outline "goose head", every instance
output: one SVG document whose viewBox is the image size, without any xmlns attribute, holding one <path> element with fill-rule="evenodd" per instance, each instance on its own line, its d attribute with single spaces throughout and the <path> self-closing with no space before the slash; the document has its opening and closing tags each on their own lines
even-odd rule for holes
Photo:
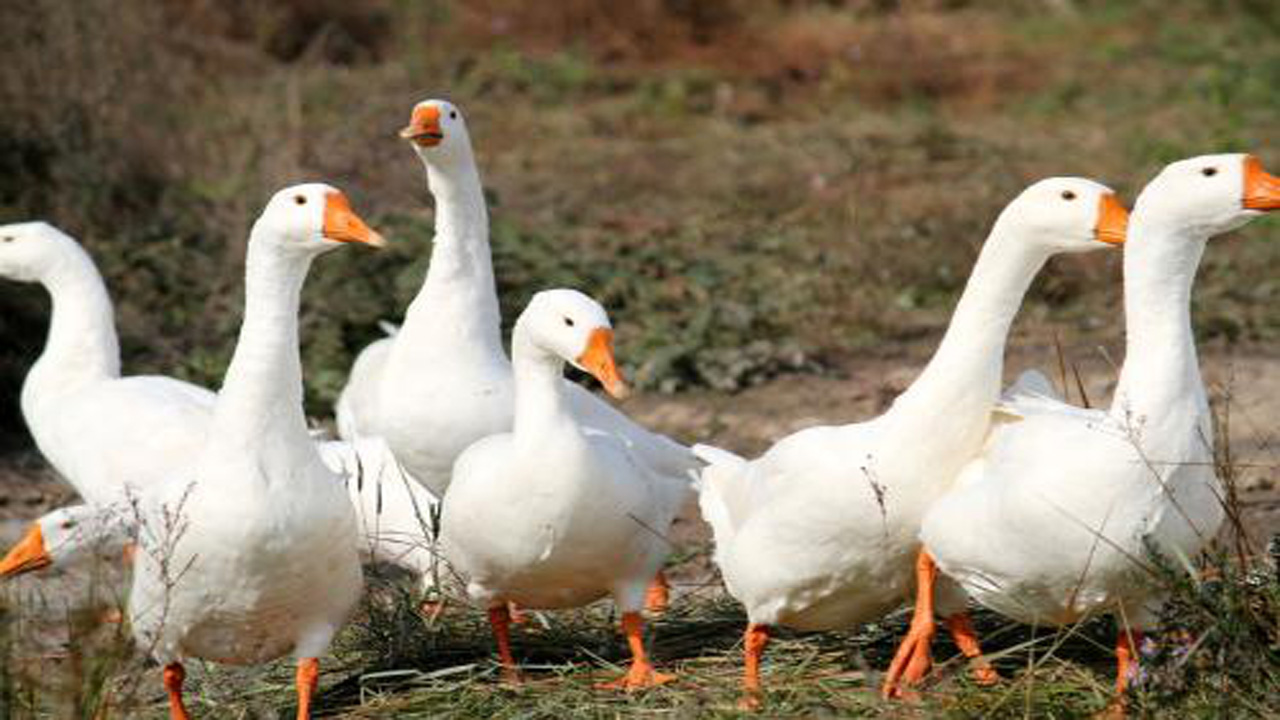
<svg viewBox="0 0 1280 720">
<path fill-rule="evenodd" d="M 112 509 L 99 506 L 77 505 L 51 511 L 32 523 L 25 534 L 0 562 L 0 578 L 12 577 L 70 561 L 113 539 L 124 541 L 124 518 Z"/>
<path fill-rule="evenodd" d="M 1038 181 L 1024 190 L 1002 212 L 997 223 L 1033 243 L 1047 255 L 1084 252 L 1124 244 L 1128 223 L 1128 213 L 1110 188 L 1088 179 L 1071 177 L 1055 177 Z"/>
<path fill-rule="evenodd" d="M 580 292 L 569 289 L 555 289 L 536 293 L 517 322 L 517 329 L 526 341 L 539 350 L 558 357 L 595 377 L 613 397 L 621 399 L 628 395 L 628 388 L 616 363 L 613 351 L 613 332 L 607 313 L 595 300 Z"/>
<path fill-rule="evenodd" d="M 1135 205 L 1147 218 L 1153 218 L 1192 230 L 1197 237 L 1207 238 L 1238 228 L 1262 213 L 1280 209 L 1280 179 L 1267 173 L 1255 156 L 1245 154 L 1214 154 L 1185 159 L 1169 164 L 1144 188 Z"/>
<path fill-rule="evenodd" d="M 0 225 L 0 276 L 23 282 L 38 282 L 79 246 L 74 240 L 52 225 L 40 221 Z"/>
<path fill-rule="evenodd" d="M 410 142 L 415 151 L 424 162 L 439 164 L 469 158 L 471 145 L 465 119 L 459 109 L 453 104 L 445 100 L 431 99 L 418 103 L 413 109 L 409 124 L 399 131 L 400 137 Z"/>
<path fill-rule="evenodd" d="M 322 183 L 311 183 L 292 186 L 278 191 L 270 200 L 255 224 L 255 238 L 255 242 L 268 242 L 293 253 L 308 256 L 317 255 L 347 243 L 358 243 L 382 248 L 386 243 L 381 235 L 371 229 L 352 209 L 346 196 L 336 188 Z"/>
</svg>

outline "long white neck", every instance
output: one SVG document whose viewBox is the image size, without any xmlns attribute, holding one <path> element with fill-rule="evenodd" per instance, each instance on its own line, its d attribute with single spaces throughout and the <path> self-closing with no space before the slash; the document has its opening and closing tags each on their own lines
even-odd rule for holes
<svg viewBox="0 0 1280 720">
<path fill-rule="evenodd" d="M 210 437 L 210 444 L 234 452 L 252 451 L 262 447 L 263 439 L 284 440 L 287 446 L 301 437 L 303 444 L 309 446 L 303 408 L 303 392 L 298 331 L 298 316 L 301 291 L 312 257 L 281 248 L 262 235 L 270 231 L 255 225 L 248 247 L 245 275 L 245 313 L 235 351 L 219 394 Z"/>
<path fill-rule="evenodd" d="M 52 315 L 45 349 L 33 369 L 33 377 L 57 390 L 70 390 L 84 382 L 120 377 L 119 349 L 111 302 L 101 276 L 86 252 L 77 245 L 67 244 L 67 250 L 42 279 L 52 299 Z"/>
<path fill-rule="evenodd" d="M 401 337 L 407 344 L 428 353 L 440 344 L 435 340 L 443 333 L 448 336 L 454 360 L 458 362 L 482 362 L 502 353 L 501 322 L 490 252 L 488 215 L 479 174 L 469 148 L 455 148 L 455 155 L 445 161 L 424 161 L 436 208 L 434 248 L 424 284 L 407 311 Z"/>
<path fill-rule="evenodd" d="M 986 418 L 999 395 L 1005 346 L 1010 328 L 1030 284 L 1047 259 L 1045 252 L 1032 245 L 998 221 L 984 245 L 938 349 L 919 377 L 895 403 L 892 411 L 902 417 L 929 423 L 930 427 L 938 427 L 944 417 L 958 426 L 986 426 Z"/>
<path fill-rule="evenodd" d="M 535 448 L 547 431 L 564 425 L 572 420 L 567 408 L 563 377 L 564 361 L 559 357 L 533 344 L 518 323 L 513 333 L 512 350 L 512 360 L 515 385 L 515 400 L 513 432 L 517 443 L 530 444 Z"/>
<path fill-rule="evenodd" d="M 1160 419 L 1169 416 L 1174 409 L 1189 410 L 1201 421 L 1207 417 L 1208 407 L 1197 358 L 1190 312 L 1192 286 L 1205 246 L 1205 238 L 1196 236 L 1196 232 L 1145 213 L 1140 199 L 1131 217 L 1124 257 L 1126 336 L 1126 355 L 1111 410 L 1112 415 L 1120 420 Z"/>
</svg>

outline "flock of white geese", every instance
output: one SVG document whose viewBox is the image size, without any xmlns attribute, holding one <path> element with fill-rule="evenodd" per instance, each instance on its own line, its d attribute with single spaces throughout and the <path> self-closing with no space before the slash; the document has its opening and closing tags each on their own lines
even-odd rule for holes
<svg viewBox="0 0 1280 720">
<path fill-rule="evenodd" d="M 1223 521 L 1220 484 L 1213 471 L 1211 421 L 1189 316 L 1193 280 L 1207 240 L 1280 206 L 1280 182 L 1248 154 L 1207 155 L 1171 163 L 1141 191 L 1130 215 L 1106 186 L 1083 178 L 1046 178 L 1027 187 L 996 218 L 938 349 L 917 379 L 878 418 L 797 431 L 752 461 L 707 445 L 689 448 L 644 428 L 562 375 L 566 362 L 591 374 L 616 398 L 628 390 L 613 357 L 611 320 L 597 301 L 569 288 L 539 292 L 520 316 L 505 354 L 490 253 L 486 205 L 464 118 L 454 104 L 433 99 L 418 104 L 402 134 L 424 164 L 436 211 L 436 234 L 427 278 L 398 330 L 361 352 L 336 409 L 340 440 L 326 440 L 307 427 L 297 324 L 301 290 L 312 260 L 346 244 L 384 245 L 334 186 L 305 183 L 276 192 L 252 227 L 247 247 L 244 316 L 234 355 L 218 393 L 164 376 L 122 376 L 111 302 L 94 263 L 74 239 L 41 221 L 0 227 L 0 276 L 42 284 L 53 299 L 47 345 L 22 386 L 21 409 L 40 451 L 85 501 L 40 517 L 0 564 L 4 577 L 63 563 L 105 542 L 132 550 L 131 628 L 140 646 L 160 663 L 173 719 L 189 717 L 182 695 L 185 657 L 248 665 L 292 654 L 297 660 L 298 718 L 309 717 L 322 656 L 361 598 L 363 560 L 372 557 L 410 567 L 432 586 L 442 557 L 489 616 L 506 678 L 520 678 L 509 640 L 512 608 L 568 608 L 612 597 L 632 654 L 630 669 L 611 686 L 634 690 L 667 682 L 644 651 L 643 614 L 666 603 L 667 531 L 683 505 L 695 498 L 715 537 L 715 558 L 729 593 L 745 606 L 743 702 L 759 706 L 761 657 L 774 626 L 833 630 L 880 618 L 915 594 L 915 615 L 881 689 L 889 698 L 907 692 L 928 673 L 936 620 L 941 617 L 981 683 L 999 679 L 982 655 L 965 607 L 972 601 L 1020 622 L 1063 625 L 1100 612 L 1118 616 L 1116 692 L 1122 694 L 1135 668 L 1135 646 L 1162 601 L 1147 562 L 1149 550 L 1192 559 Z M 1011 324 L 1034 277 L 1051 256 L 1124 245 L 1126 357 L 1109 410 L 1068 405 L 1032 370 L 1002 393 L 1003 355 Z"/>
</svg>

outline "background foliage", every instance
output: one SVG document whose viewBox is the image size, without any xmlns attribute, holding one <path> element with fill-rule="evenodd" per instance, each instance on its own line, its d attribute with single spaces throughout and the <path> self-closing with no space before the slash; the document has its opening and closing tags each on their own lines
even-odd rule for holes
<svg viewBox="0 0 1280 720">
<path fill-rule="evenodd" d="M 311 412 L 326 416 L 356 352 L 378 334 L 377 319 L 397 319 L 425 273 L 431 232 L 430 203 L 418 163 L 394 134 L 416 100 L 447 96 L 467 111 L 494 217 L 494 249 L 507 319 L 540 287 L 566 283 L 598 295 L 615 314 L 622 356 L 644 386 L 672 391 L 699 384 L 732 390 L 784 371 L 817 371 L 830 357 L 903 343 L 942 326 L 989 222 L 1002 204 L 1026 182 L 1048 174 L 1090 174 L 1131 195 L 1165 161 L 1200 152 L 1251 149 L 1275 166 L 1273 140 L 1280 103 L 1280 9 L 1266 0 L 975 3 L 961 0 L 873 1 L 740 0 L 524 3 L 513 0 L 294 0 L 278 3 L 120 0 L 31 0 L 0 23 L 0 222 L 44 217 L 82 239 L 103 269 L 115 298 L 127 368 L 218 384 L 238 325 L 243 248 L 247 227 L 273 189 L 303 179 L 325 179 L 342 186 L 395 242 L 385 253 L 339 252 L 318 265 L 306 292 L 303 332 Z M 1273 223 L 1250 229 L 1250 239 L 1209 255 L 1198 290 L 1198 319 L 1206 341 L 1272 342 L 1280 331 L 1277 231 Z M 1117 257 L 1065 261 L 1040 283 L 1025 313 L 1108 339 L 1119 333 Z M 14 438 L 17 387 L 43 343 L 47 300 L 32 288 L 3 283 L 0 288 L 0 426 Z"/>
</svg>

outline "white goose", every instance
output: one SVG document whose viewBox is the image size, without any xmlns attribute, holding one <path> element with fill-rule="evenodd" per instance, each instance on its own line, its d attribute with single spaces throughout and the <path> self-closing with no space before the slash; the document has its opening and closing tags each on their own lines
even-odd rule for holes
<svg viewBox="0 0 1280 720">
<path fill-rule="evenodd" d="M 487 208 L 464 116 L 455 105 L 438 99 L 419 102 L 401 136 L 410 141 L 426 170 L 428 183 L 436 202 L 436 234 L 428 273 L 397 334 L 369 345 L 357 359 L 336 408 L 338 431 L 345 440 L 369 435 L 384 438 L 402 467 L 439 497 L 445 493 L 456 457 L 474 441 L 512 428 L 514 387 L 511 364 L 502 346 L 500 315 L 490 254 Z M 684 481 L 699 465 L 689 449 L 644 428 L 580 386 L 565 381 L 570 410 L 584 424 L 625 439 L 641 462 L 657 473 Z M 666 603 L 666 579 L 657 574 L 649 607 L 659 611 Z"/>
<path fill-rule="evenodd" d="M 664 536 L 684 500 L 687 484 L 653 472 L 625 439 L 584 425 L 573 411 L 569 389 L 561 376 L 566 361 L 593 374 L 614 397 L 626 391 L 612 354 L 612 330 L 603 308 L 586 296 L 573 290 L 551 290 L 536 294 L 515 325 L 512 342 L 516 383 L 515 418 L 512 431 L 484 438 L 466 449 L 457 460 L 448 492 L 443 500 L 442 545 L 449 560 L 469 579 L 467 590 L 472 599 L 487 606 L 506 675 L 518 676 L 508 642 L 509 602 L 532 608 L 579 607 L 609 594 L 622 614 L 622 624 L 633 655 L 630 670 L 612 686 L 631 689 L 655 685 L 671 678 L 654 671 L 643 649 L 641 611 L 647 585 L 670 550 Z"/>
<path fill-rule="evenodd" d="M 1122 241 L 1126 213 L 1106 187 L 1085 179 L 1053 178 L 1029 186 L 1000 214 L 981 252 L 941 344 L 924 371 L 883 416 L 859 424 L 810 428 L 781 440 L 758 459 L 750 462 L 714 448 L 696 446 L 694 451 L 711 464 L 702 472 L 701 508 L 715 535 L 715 557 L 730 593 L 745 605 L 750 623 L 745 636 L 744 703 L 759 703 L 759 664 L 770 626 L 785 625 L 801 629 L 833 629 L 876 618 L 900 603 L 911 590 L 920 521 L 930 504 L 950 485 L 965 462 L 980 449 L 1000 389 L 1003 350 L 1010 325 L 1034 276 L 1052 254 L 1083 251 Z M 962 603 L 952 601 L 952 629 L 968 653 L 978 654 Z M 982 678 L 990 678 L 990 668 L 978 668 Z"/>
<path fill-rule="evenodd" d="M 219 394 L 206 445 L 187 472 L 155 487 L 142 500 L 139 545 L 129 609 L 135 636 L 163 665 L 172 718 L 187 718 L 181 694 L 184 656 L 240 664 L 266 662 L 291 651 L 297 658 L 298 717 L 308 717 L 321 655 L 356 603 L 362 586 L 352 505 L 333 473 L 324 465 L 307 430 L 302 405 L 302 383 L 298 338 L 298 312 L 302 285 L 313 258 L 346 242 L 383 243 L 351 210 L 343 193 L 326 185 L 310 183 L 277 192 L 253 226 L 247 254 L 245 315 L 235 352 Z"/>
<path fill-rule="evenodd" d="M 1264 172 L 1256 159 L 1246 155 L 1210 155 L 1172 163 L 1147 185 L 1135 204 L 1124 261 L 1127 334 L 1125 362 L 1110 410 L 1080 409 L 1043 394 L 1025 392 L 1007 402 L 1007 412 L 1022 419 L 995 427 L 982 454 L 966 468 L 958 485 L 931 508 L 924 520 L 920 539 L 939 567 L 983 605 L 1028 624 L 1065 624 L 1094 613 L 1114 612 L 1119 615 L 1117 693 L 1127 688 L 1137 637 L 1150 627 L 1161 590 L 1148 573 L 1148 545 L 1176 561 L 1193 558 L 1218 529 L 1223 517 L 1220 484 L 1214 473 L 1211 416 L 1197 361 L 1190 312 L 1191 289 L 1208 238 L 1238 227 L 1263 211 L 1280 209 L 1280 180 Z"/>
<path fill-rule="evenodd" d="M 408 309 L 403 327 L 392 337 L 375 342 L 360 355 L 338 405 L 339 430 L 344 439 L 364 435 L 382 435 L 409 472 L 438 494 L 445 491 L 456 456 L 476 439 L 511 429 L 513 386 L 511 365 L 502 347 L 500 317 L 490 255 L 486 204 L 465 121 L 457 107 L 445 101 L 429 100 L 417 105 L 402 136 L 411 141 L 427 172 L 428 183 L 436 201 L 436 233 L 429 271 L 420 292 Z M 572 411 L 582 422 L 625 438 L 643 461 L 662 474 L 685 476 L 697 463 L 688 449 L 639 426 L 607 403 L 573 383 L 567 383 Z"/>
<path fill-rule="evenodd" d="M 454 460 L 474 440 L 511 428 L 511 369 L 501 343 L 499 310 L 488 244 L 488 216 L 465 122 L 457 108 L 443 101 L 425 101 L 414 108 L 411 125 L 403 131 L 426 167 L 429 187 L 436 200 L 436 232 L 429 270 L 421 289 L 407 311 L 402 328 L 393 336 L 379 340 L 360 353 L 336 407 L 339 435 L 345 439 L 374 436 L 384 438 L 405 470 L 435 493 L 444 494 Z"/>
<path fill-rule="evenodd" d="M 22 413 L 40 451 L 87 503 L 105 504 L 121 498 L 127 486 L 139 489 L 171 475 L 202 447 L 215 396 L 204 388 L 163 376 L 121 377 L 118 344 L 111 301 L 93 261 L 75 240 L 46 222 L 30 222 L 0 226 L 0 277 L 42 284 L 52 297 L 52 315 L 45 349 L 26 377 L 21 394 Z"/>
</svg>

